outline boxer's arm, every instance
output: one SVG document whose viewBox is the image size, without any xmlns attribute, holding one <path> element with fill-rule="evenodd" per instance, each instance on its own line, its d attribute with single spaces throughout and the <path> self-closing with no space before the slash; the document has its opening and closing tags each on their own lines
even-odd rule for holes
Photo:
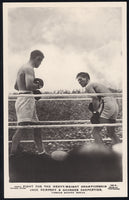
<svg viewBox="0 0 129 200">
<path fill-rule="evenodd" d="M 19 90 L 17 84 L 17 82 L 15 82 L 14 89 Z"/>
<path fill-rule="evenodd" d="M 29 90 L 33 91 L 34 90 L 39 89 L 39 85 L 35 83 L 34 82 L 34 75 L 32 70 L 28 69 L 27 69 L 25 73 L 25 79 L 26 85 L 26 89 Z"/>
<path fill-rule="evenodd" d="M 99 101 L 98 97 L 96 96 L 91 96 L 92 98 L 92 102 L 94 111 L 97 111 L 99 107 L 100 102 Z M 89 93 L 96 93 L 94 88 L 93 85 L 88 85 L 86 88 L 86 92 Z"/>
<path fill-rule="evenodd" d="M 100 105 L 100 101 L 99 101 L 98 97 L 92 97 L 92 102 L 94 111 L 97 111 L 98 110 Z"/>
</svg>

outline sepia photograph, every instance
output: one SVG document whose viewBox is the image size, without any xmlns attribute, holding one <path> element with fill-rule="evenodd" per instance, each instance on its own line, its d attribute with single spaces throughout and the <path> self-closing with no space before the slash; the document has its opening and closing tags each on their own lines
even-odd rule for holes
<svg viewBox="0 0 129 200">
<path fill-rule="evenodd" d="M 6 198 L 41 198 L 96 197 L 127 197 L 127 51 L 126 47 L 127 39 L 126 2 L 74 2 L 68 3 L 60 2 L 46 3 L 3 3 L 3 52 L 4 91 L 4 194 Z"/>
</svg>

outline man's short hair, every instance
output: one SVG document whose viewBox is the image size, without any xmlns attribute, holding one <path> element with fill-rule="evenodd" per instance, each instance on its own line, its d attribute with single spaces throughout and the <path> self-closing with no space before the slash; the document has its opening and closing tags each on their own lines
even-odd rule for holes
<svg viewBox="0 0 129 200">
<path fill-rule="evenodd" d="M 84 78 L 88 78 L 90 81 L 90 75 L 88 73 L 84 72 L 81 72 L 77 74 L 76 78 L 78 78 L 80 76 Z"/>
<path fill-rule="evenodd" d="M 32 51 L 30 55 L 30 59 L 34 59 L 39 56 L 42 58 L 44 58 L 44 54 L 39 50 L 36 50 Z"/>
</svg>

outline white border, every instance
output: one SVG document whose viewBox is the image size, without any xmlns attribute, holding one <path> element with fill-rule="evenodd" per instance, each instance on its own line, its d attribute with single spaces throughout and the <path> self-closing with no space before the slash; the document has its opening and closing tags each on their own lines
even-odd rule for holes
<svg viewBox="0 0 129 200">
<path fill-rule="evenodd" d="M 126 197 L 127 195 L 127 54 L 126 56 L 127 48 L 126 44 L 127 42 L 127 17 L 126 2 L 89 2 L 79 3 L 73 2 L 65 3 L 59 2 L 61 3 L 3 3 L 3 43 L 4 49 L 3 47 L 4 54 L 3 52 L 4 60 L 3 64 L 4 72 L 4 197 L 7 198 L 39 198 L 44 197 L 53 198 L 57 197 L 58 198 L 63 197 L 61 198 L 68 197 Z M 123 123 L 123 134 L 124 132 L 123 139 L 123 182 L 119 183 L 117 183 L 117 186 L 121 189 L 117 191 L 113 190 L 106 190 L 103 192 L 87 192 L 84 196 L 83 194 L 75 195 L 74 196 L 69 194 L 63 195 L 64 196 L 58 194 L 58 195 L 47 192 L 48 193 L 38 192 L 30 192 L 26 189 L 27 190 L 11 190 L 10 187 L 18 185 L 36 185 L 39 183 L 9 183 L 9 179 L 8 154 L 8 118 L 8 66 L 8 16 L 7 16 L 9 7 L 10 8 L 23 7 L 40 7 L 80 7 L 84 6 L 89 7 L 101 7 L 99 6 L 108 7 L 122 7 L 123 14 L 122 18 L 122 24 L 123 36 L 122 47 L 124 56 L 123 79 Z M 38 184 L 51 185 L 72 185 L 80 185 L 78 186 L 85 185 L 105 185 L 109 186 L 111 184 L 109 183 L 102 183 L 98 182 L 100 183 L 40 183 Z"/>
</svg>

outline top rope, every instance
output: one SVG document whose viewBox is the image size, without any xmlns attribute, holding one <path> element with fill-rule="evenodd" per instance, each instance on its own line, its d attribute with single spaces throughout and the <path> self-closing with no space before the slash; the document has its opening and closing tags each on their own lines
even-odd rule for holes
<svg viewBox="0 0 129 200">
<path fill-rule="evenodd" d="M 84 94 L 80 93 L 82 94 L 36 94 L 38 95 L 30 94 L 10 94 L 8 97 L 10 102 L 11 101 L 15 101 L 17 97 L 41 97 L 40 101 L 41 100 L 84 100 L 88 99 L 89 100 L 94 96 L 100 96 L 107 97 L 105 96 L 109 97 L 109 96 L 111 97 L 112 96 L 118 99 L 121 99 L 122 97 L 122 93 L 89 93 Z"/>
</svg>

